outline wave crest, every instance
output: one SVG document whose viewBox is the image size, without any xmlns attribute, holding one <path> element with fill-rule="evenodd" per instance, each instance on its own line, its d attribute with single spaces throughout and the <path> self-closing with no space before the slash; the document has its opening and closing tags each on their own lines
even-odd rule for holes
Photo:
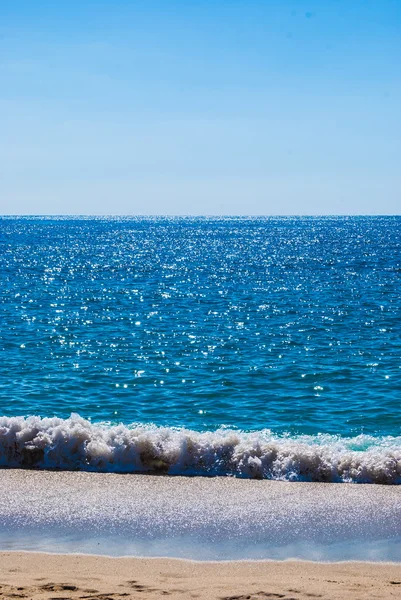
<svg viewBox="0 0 401 600">
<path fill-rule="evenodd" d="M 247 478 L 299 481 L 348 482 L 390 484 L 401 484 L 401 437 L 376 437 L 361 435 L 350 439 L 327 435 L 307 436 L 280 436 L 267 430 L 248 433 L 234 430 L 222 429 L 204 432 L 146 425 L 122 425 L 94 424 L 73 413 L 69 419 L 30 417 L 0 417 L 0 466 L 8 468 L 28 468 L 130 473 L 161 473 L 174 475 L 231 476 Z"/>
</svg>

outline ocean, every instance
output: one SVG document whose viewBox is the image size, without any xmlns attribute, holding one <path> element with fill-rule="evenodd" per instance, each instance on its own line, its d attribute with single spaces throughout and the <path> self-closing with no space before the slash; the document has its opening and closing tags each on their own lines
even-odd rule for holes
<svg viewBox="0 0 401 600">
<path fill-rule="evenodd" d="M 229 217 L 225 218 L 111 217 L 1 217 L 0 230 L 0 466 L 64 470 L 238 477 L 316 482 L 401 483 L 401 217 Z"/>
</svg>

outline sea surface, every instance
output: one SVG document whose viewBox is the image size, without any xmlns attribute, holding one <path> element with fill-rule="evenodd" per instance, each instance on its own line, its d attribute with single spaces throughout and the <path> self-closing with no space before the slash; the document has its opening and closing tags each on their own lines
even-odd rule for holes
<svg viewBox="0 0 401 600">
<path fill-rule="evenodd" d="M 401 483 L 401 217 L 171 218 L 83 218 L 1 217 L 0 226 L 0 416 L 0 466 L 123 472 L 150 472 L 191 475 L 219 475 L 290 480 L 377 483 Z"/>
</svg>

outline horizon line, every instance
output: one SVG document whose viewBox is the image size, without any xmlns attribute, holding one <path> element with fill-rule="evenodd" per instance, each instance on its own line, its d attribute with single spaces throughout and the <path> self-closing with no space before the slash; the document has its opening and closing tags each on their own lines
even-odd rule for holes
<svg viewBox="0 0 401 600">
<path fill-rule="evenodd" d="M 236 218 L 312 218 L 342 218 L 359 217 L 363 218 L 372 217 L 401 217 L 401 213 L 331 213 L 323 214 L 319 213 L 285 214 L 190 214 L 171 214 L 167 213 L 161 214 L 150 214 L 140 213 L 136 214 L 118 213 L 26 213 L 5 213 L 0 215 L 0 219 L 15 218 L 112 218 L 147 218 L 151 219 L 162 218 L 180 219 L 197 218 L 213 219 Z"/>
</svg>

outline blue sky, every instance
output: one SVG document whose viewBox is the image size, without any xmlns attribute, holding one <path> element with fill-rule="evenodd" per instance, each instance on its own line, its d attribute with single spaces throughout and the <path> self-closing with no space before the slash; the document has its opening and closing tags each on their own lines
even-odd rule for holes
<svg viewBox="0 0 401 600">
<path fill-rule="evenodd" d="M 401 0 L 159 0 L 35 0 L 1 0 L 0 5 L 0 214 L 401 214 Z"/>
</svg>

